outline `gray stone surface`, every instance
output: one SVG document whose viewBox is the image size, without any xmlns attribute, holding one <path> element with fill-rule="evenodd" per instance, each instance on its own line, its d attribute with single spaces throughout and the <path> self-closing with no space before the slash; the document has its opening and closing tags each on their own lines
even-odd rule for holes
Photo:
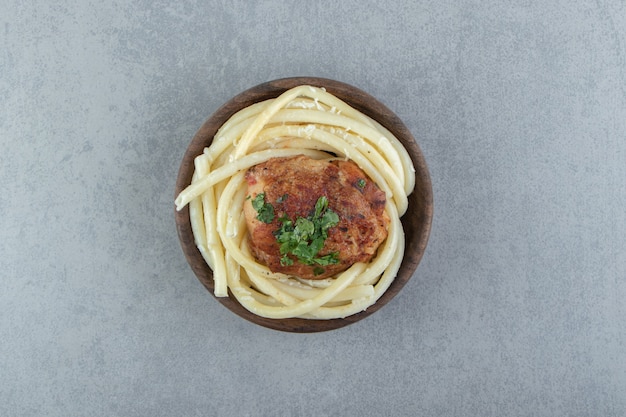
<svg viewBox="0 0 626 417">
<path fill-rule="evenodd" d="M 234 2 L 216 1 L 3 1 L 0 16 L 0 276 L 0 416 L 382 416 L 626 416 L 626 4 L 622 1 L 406 1 Z M 402 118 L 417 137 L 431 169 L 436 213 L 428 250 L 415 276 L 396 299 L 370 318 L 343 329 L 320 334 L 286 334 L 252 325 L 226 310 L 207 293 L 189 270 L 177 241 L 173 219 L 174 182 L 182 152 L 205 118 L 231 96 L 266 80 L 295 75 L 315 75 L 352 83 L 379 98 Z"/>
</svg>

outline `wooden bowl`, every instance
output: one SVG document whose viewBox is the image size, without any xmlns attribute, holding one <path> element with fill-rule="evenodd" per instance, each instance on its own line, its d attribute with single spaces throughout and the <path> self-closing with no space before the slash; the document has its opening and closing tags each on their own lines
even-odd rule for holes
<svg viewBox="0 0 626 417">
<path fill-rule="evenodd" d="M 210 145 L 216 132 L 224 122 L 237 111 L 254 103 L 279 96 L 282 92 L 299 85 L 311 85 L 324 88 L 329 92 L 382 124 L 400 140 L 407 150 L 413 162 L 416 172 L 416 186 L 409 198 L 409 208 L 401 219 L 404 228 L 406 243 L 404 258 L 396 278 L 388 289 L 375 304 L 360 313 L 341 319 L 321 320 L 299 319 L 270 319 L 258 316 L 248 311 L 238 303 L 232 294 L 228 297 L 216 297 L 216 299 L 230 310 L 245 319 L 262 326 L 280 331 L 306 333 L 332 330 L 357 322 L 377 311 L 391 300 L 403 287 L 413 275 L 425 251 L 430 231 L 433 212 L 432 188 L 429 173 L 422 153 L 413 136 L 399 118 L 388 108 L 370 95 L 359 89 L 344 83 L 328 79 L 311 77 L 295 77 L 270 81 L 251 88 L 235 96 L 208 118 L 190 142 L 181 163 L 176 184 L 175 196 L 179 194 L 190 183 L 194 168 L 194 158 L 203 152 L 203 148 Z M 195 245 L 187 206 L 180 211 L 175 211 L 177 231 L 184 254 L 195 275 L 212 295 L 214 287 L 212 271 L 208 266 Z"/>
</svg>

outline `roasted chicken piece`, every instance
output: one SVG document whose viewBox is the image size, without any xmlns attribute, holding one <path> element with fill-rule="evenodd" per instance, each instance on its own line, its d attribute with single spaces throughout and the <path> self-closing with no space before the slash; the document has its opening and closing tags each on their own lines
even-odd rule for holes
<svg viewBox="0 0 626 417">
<path fill-rule="evenodd" d="M 302 155 L 297 157 L 274 158 L 250 168 L 245 175 L 248 187 L 248 198 L 243 207 L 250 236 L 249 247 L 259 262 L 268 266 L 270 270 L 306 279 L 321 279 L 337 274 L 357 262 L 367 262 L 374 256 L 381 243 L 386 239 L 389 219 L 385 211 L 386 195 L 354 162 L 339 160 L 315 160 Z"/>
</svg>

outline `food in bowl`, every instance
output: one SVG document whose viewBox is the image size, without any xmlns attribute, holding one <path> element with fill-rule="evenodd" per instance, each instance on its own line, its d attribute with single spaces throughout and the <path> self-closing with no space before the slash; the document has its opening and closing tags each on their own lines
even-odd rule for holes
<svg viewBox="0 0 626 417">
<path fill-rule="evenodd" d="M 293 157 L 274 158 L 250 168 L 246 173 L 248 196 L 244 209 L 249 235 L 249 246 L 256 259 L 273 271 L 304 279 L 319 279 L 335 276 L 357 262 L 369 262 L 386 237 L 389 220 L 385 210 L 386 196 L 355 163 L 341 159 L 315 159 L 301 155 Z"/>
<path fill-rule="evenodd" d="M 401 265 L 405 243 L 401 217 L 407 210 L 409 197 L 415 185 L 415 172 L 410 156 L 399 140 L 379 123 L 323 89 L 307 84 L 288 89 L 278 97 L 253 104 L 237 112 L 219 129 L 210 145 L 194 159 L 194 173 L 190 184 L 174 200 L 178 211 L 187 205 L 196 246 L 213 272 L 214 295 L 225 298 L 229 291 L 244 308 L 258 316 L 274 319 L 297 318 L 320 320 L 342 318 L 361 312 L 376 303 L 392 283 Z"/>
</svg>

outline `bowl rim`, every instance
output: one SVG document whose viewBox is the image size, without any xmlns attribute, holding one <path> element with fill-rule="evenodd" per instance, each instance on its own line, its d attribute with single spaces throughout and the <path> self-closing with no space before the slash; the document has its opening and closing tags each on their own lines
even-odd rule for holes
<svg viewBox="0 0 626 417">
<path fill-rule="evenodd" d="M 193 137 L 184 153 L 178 172 L 175 188 L 175 197 L 190 183 L 194 168 L 193 159 L 203 152 L 204 148 L 209 145 L 220 126 L 237 111 L 253 103 L 276 97 L 288 89 L 301 85 L 310 85 L 322 88 L 374 119 L 385 127 L 398 138 L 407 150 L 414 165 L 416 176 L 416 185 L 414 191 L 409 196 L 409 208 L 401 220 L 406 232 L 408 225 L 414 238 L 406 241 L 404 257 L 397 275 L 388 289 L 374 304 L 363 311 L 344 318 L 327 320 L 294 318 L 286 319 L 271 319 L 255 315 L 239 304 L 230 291 L 228 297 L 215 297 L 212 271 L 206 263 L 195 244 L 190 222 L 188 205 L 179 211 L 174 208 L 176 228 L 181 247 L 188 263 L 197 278 L 213 297 L 232 312 L 253 323 L 274 330 L 298 333 L 310 333 L 333 330 L 355 323 L 373 314 L 395 297 L 414 274 L 425 252 L 431 229 L 433 214 L 433 198 L 432 185 L 428 168 L 422 152 L 414 137 L 399 117 L 385 105 L 366 92 L 347 83 L 326 78 L 306 76 L 275 79 L 256 85 L 236 95 L 227 101 L 208 117 Z"/>
</svg>

